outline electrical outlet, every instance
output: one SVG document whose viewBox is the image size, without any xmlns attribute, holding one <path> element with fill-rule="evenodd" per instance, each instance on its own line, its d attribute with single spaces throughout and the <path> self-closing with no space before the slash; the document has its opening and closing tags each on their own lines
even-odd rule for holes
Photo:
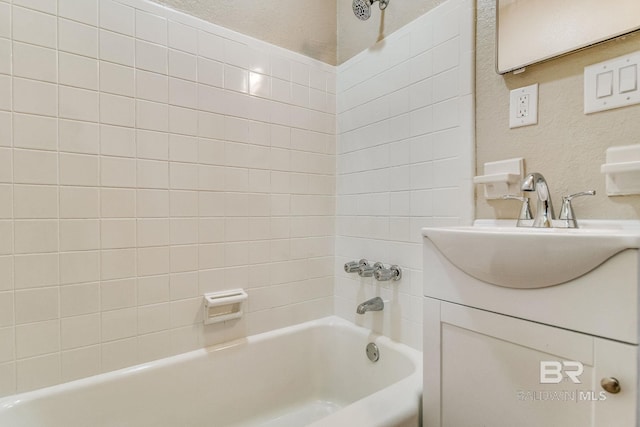
<svg viewBox="0 0 640 427">
<path fill-rule="evenodd" d="M 537 108 L 538 100 L 538 83 L 535 84 L 510 91 L 510 104 L 509 127 L 512 128 L 537 124 L 538 120 Z"/>
</svg>

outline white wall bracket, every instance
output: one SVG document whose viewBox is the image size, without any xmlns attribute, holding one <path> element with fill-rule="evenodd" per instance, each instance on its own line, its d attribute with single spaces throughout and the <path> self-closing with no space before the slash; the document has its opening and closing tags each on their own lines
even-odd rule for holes
<svg viewBox="0 0 640 427">
<path fill-rule="evenodd" d="M 506 195 L 516 195 L 521 193 L 520 185 L 524 174 L 524 158 L 515 158 L 500 161 L 484 163 L 484 175 L 477 176 L 472 179 L 475 184 L 484 184 L 485 199 L 499 199 Z"/>
<path fill-rule="evenodd" d="M 607 195 L 612 196 L 640 194 L 640 144 L 634 145 L 611 147 L 606 150 L 606 163 L 601 166 L 601 173 L 605 174 L 606 186 Z"/>
<path fill-rule="evenodd" d="M 243 306 L 248 297 L 247 293 L 242 289 L 235 289 L 233 290 L 204 294 L 204 325 L 240 318 L 243 314 Z"/>
</svg>

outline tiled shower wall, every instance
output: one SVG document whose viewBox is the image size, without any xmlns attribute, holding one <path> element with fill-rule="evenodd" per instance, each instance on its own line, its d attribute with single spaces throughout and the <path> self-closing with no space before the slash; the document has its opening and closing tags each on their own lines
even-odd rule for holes
<svg viewBox="0 0 640 427">
<path fill-rule="evenodd" d="M 473 165 L 474 106 L 473 87 L 475 2 L 470 0 L 449 0 L 338 68 L 337 81 L 337 196 L 335 313 L 359 324 L 365 325 L 422 350 L 422 276 L 429 273 L 422 268 L 421 226 L 468 224 L 473 220 L 473 191 L 471 180 Z M 382 283 L 343 272 L 342 263 L 360 258 L 402 266 L 404 274 L 399 282 Z M 355 310 L 358 303 L 378 295 L 386 301 L 384 311 L 356 315 Z"/>
<path fill-rule="evenodd" d="M 124 367 L 245 335 L 332 314 L 335 193 L 335 68 L 141 0 L 0 0 L 0 396 L 24 391 Z M 203 327 L 201 293 L 246 287 L 250 294 L 248 314 L 240 321 Z"/>
</svg>

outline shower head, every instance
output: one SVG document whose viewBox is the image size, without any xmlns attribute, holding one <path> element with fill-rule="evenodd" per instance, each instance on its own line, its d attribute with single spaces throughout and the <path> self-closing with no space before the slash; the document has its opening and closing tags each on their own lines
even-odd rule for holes
<svg viewBox="0 0 640 427">
<path fill-rule="evenodd" d="M 352 8 L 354 13 L 357 18 L 364 21 L 370 18 L 371 14 L 371 7 L 375 1 L 379 1 L 379 6 L 381 10 L 384 10 L 387 6 L 390 0 L 353 0 L 352 4 Z"/>
</svg>

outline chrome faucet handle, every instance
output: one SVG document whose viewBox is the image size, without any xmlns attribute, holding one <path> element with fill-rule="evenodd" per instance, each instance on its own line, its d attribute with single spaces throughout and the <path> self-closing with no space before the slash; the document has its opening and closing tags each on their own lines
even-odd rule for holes
<svg viewBox="0 0 640 427">
<path fill-rule="evenodd" d="M 344 270 L 346 273 L 350 273 L 359 272 L 360 267 L 365 266 L 369 264 L 367 260 L 365 259 L 361 259 L 358 261 L 351 261 L 344 264 Z"/>
<path fill-rule="evenodd" d="M 402 277 L 402 271 L 400 267 L 396 265 L 391 265 L 388 269 L 383 267 L 375 271 L 374 274 L 375 279 L 379 281 L 387 281 L 391 280 L 396 281 L 400 280 Z"/>
<path fill-rule="evenodd" d="M 511 195 L 505 195 L 501 197 L 504 200 L 517 200 L 522 202 L 521 208 L 517 220 L 516 227 L 523 227 L 528 225 L 524 225 L 522 221 L 528 221 L 533 219 L 532 212 L 531 213 L 529 198 L 521 196 Z"/>
<path fill-rule="evenodd" d="M 584 196 L 592 196 L 596 194 L 596 190 L 589 190 L 562 197 L 562 205 L 560 214 L 558 219 L 564 222 L 564 226 L 567 228 L 578 228 L 578 226 L 573 209 L 571 202 L 574 198 Z"/>
<path fill-rule="evenodd" d="M 359 276 L 362 277 L 372 277 L 376 271 L 384 267 L 383 263 L 377 262 L 372 266 L 368 264 L 361 266 L 358 271 Z"/>
</svg>

